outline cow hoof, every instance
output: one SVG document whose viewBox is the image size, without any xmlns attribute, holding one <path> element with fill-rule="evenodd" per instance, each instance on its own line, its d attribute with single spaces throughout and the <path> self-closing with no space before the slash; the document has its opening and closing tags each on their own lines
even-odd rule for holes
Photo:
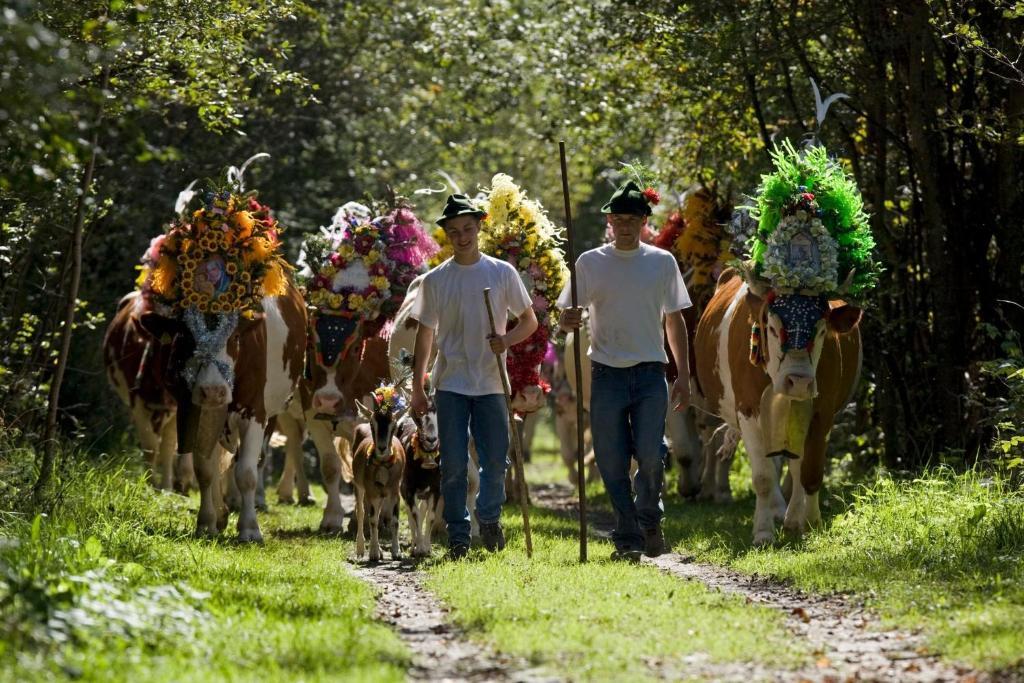
<svg viewBox="0 0 1024 683">
<path fill-rule="evenodd" d="M 375 552 L 371 550 L 369 554 L 369 558 L 368 558 L 370 562 L 380 562 L 382 558 L 382 553 L 378 552 L 380 551 Z"/>
<path fill-rule="evenodd" d="M 198 525 L 195 531 L 195 536 L 198 538 L 202 538 L 211 539 L 219 536 L 221 529 L 216 525 Z"/>
<path fill-rule="evenodd" d="M 255 509 L 260 512 L 267 512 L 269 508 L 266 501 L 260 501 L 255 503 Z"/>
<path fill-rule="evenodd" d="M 341 534 L 344 530 L 344 521 L 342 515 L 333 516 L 329 517 L 325 515 L 320 524 L 319 529 L 321 533 L 334 534 Z"/>
<path fill-rule="evenodd" d="M 401 552 L 391 552 L 391 557 L 393 561 L 398 561 L 403 559 L 403 556 Z"/>
<path fill-rule="evenodd" d="M 279 503 L 283 505 L 294 505 L 295 501 L 294 497 L 290 494 L 284 495 L 279 494 L 278 499 Z"/>
<path fill-rule="evenodd" d="M 307 507 L 316 505 L 316 499 L 311 495 L 307 495 L 299 498 L 298 505 L 303 507 Z"/>
<path fill-rule="evenodd" d="M 246 529 L 244 530 L 239 530 L 238 539 L 240 543 L 250 543 L 263 544 L 263 538 L 259 529 Z"/>
<path fill-rule="evenodd" d="M 763 547 L 771 544 L 774 540 L 774 533 L 769 531 L 770 532 L 762 532 L 754 534 L 753 542 L 753 546 L 758 547 Z"/>
<path fill-rule="evenodd" d="M 729 504 L 733 502 L 733 498 L 731 492 L 725 492 L 723 493 L 716 493 L 714 496 L 714 502 L 718 504 Z"/>
</svg>

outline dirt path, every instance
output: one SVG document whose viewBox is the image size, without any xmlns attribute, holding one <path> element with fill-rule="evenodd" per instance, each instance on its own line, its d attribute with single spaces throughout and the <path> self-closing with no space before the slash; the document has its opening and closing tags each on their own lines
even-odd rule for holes
<svg viewBox="0 0 1024 683">
<path fill-rule="evenodd" d="M 539 683 L 560 680 L 530 667 L 524 661 L 494 652 L 468 639 L 462 631 L 451 622 L 448 609 L 424 587 L 424 574 L 417 570 L 415 560 L 404 559 L 379 563 L 353 562 L 350 569 L 354 575 L 372 585 L 377 593 L 377 617 L 392 627 L 412 653 L 413 662 L 407 673 L 409 680 L 442 682 L 481 681 L 494 681 L 502 683 Z M 343 506 L 350 511 L 354 509 L 354 496 L 343 496 Z M 385 557 L 390 554 L 385 546 Z"/>
<path fill-rule="evenodd" d="M 760 670 L 748 671 L 753 679 L 828 681 L 897 681 L 920 682 L 947 681 L 979 682 L 997 680 L 995 676 L 949 665 L 926 651 L 924 638 L 918 633 L 883 629 L 878 618 L 855 599 L 838 595 L 812 595 L 761 577 L 752 577 L 717 566 L 695 562 L 692 557 L 677 553 L 670 553 L 658 558 L 643 560 L 666 572 L 685 579 L 698 581 L 711 589 L 744 597 L 748 603 L 764 605 L 784 612 L 787 629 L 795 636 L 809 642 L 817 658 L 813 665 L 799 671 L 771 672 Z M 531 487 L 531 496 L 535 504 L 578 519 L 578 511 L 570 487 L 558 484 Z M 590 509 L 589 522 L 593 534 L 604 537 L 609 535 L 613 525 L 610 510 Z M 742 680 L 740 672 L 729 671 L 727 666 L 722 678 Z M 695 661 L 697 670 L 705 668 Z"/>
<path fill-rule="evenodd" d="M 469 640 L 449 619 L 448 611 L 423 585 L 423 576 L 410 560 L 373 564 L 359 563 L 352 568 L 354 575 L 374 586 L 378 592 L 377 611 L 379 618 L 392 626 L 413 653 L 413 663 L 407 674 L 410 680 L 425 681 L 490 681 L 535 683 L 558 680 L 528 667 L 524 662 L 511 657 L 495 653 Z"/>
</svg>

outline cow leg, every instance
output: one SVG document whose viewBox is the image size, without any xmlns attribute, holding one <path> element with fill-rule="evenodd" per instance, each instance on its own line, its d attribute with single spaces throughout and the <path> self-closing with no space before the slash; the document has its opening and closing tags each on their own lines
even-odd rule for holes
<svg viewBox="0 0 1024 683">
<path fill-rule="evenodd" d="M 753 545 L 763 545 L 771 543 L 774 539 L 774 522 L 773 495 L 779 485 L 778 473 L 773 462 L 765 456 L 761 431 L 756 418 L 740 416 L 739 420 L 743 439 L 749 456 L 752 474 L 752 483 L 756 496 L 756 501 L 754 517 Z"/>
<path fill-rule="evenodd" d="M 361 484 L 355 483 L 356 495 L 355 513 L 356 527 L 356 555 L 357 559 L 361 559 L 365 553 L 365 544 L 364 525 L 366 513 L 365 512 L 365 491 Z"/>
<path fill-rule="evenodd" d="M 696 497 L 702 489 L 702 482 L 700 476 L 704 459 L 700 437 L 697 427 L 694 410 L 692 407 L 682 412 L 668 411 L 666 415 L 666 432 L 671 444 L 671 455 L 679 467 L 677 482 L 677 492 L 681 498 L 688 499 Z"/>
<path fill-rule="evenodd" d="M 393 512 L 389 521 L 391 544 L 390 552 L 392 560 L 398 560 L 402 558 L 400 546 L 399 535 L 400 507 L 398 500 L 399 496 L 393 496 L 384 504 L 389 505 L 393 508 Z"/>
<path fill-rule="evenodd" d="M 775 474 L 774 479 L 775 485 L 772 495 L 772 502 L 774 519 L 778 522 L 783 522 L 786 516 L 787 500 L 784 495 L 782 486 L 780 482 L 783 480 L 782 469 L 785 464 L 783 456 L 770 459 L 775 469 Z M 787 468 L 787 478 L 789 475 L 789 468 Z"/>
<path fill-rule="evenodd" d="M 342 473 L 342 458 L 336 447 L 349 448 L 349 441 L 342 439 L 336 444 L 328 423 L 322 420 L 310 422 L 309 431 L 319 455 L 321 473 L 326 494 L 326 502 L 319 530 L 328 533 L 338 533 L 343 531 L 344 511 L 340 496 L 340 484 Z"/>
<path fill-rule="evenodd" d="M 471 523 L 471 538 L 480 538 L 479 523 L 476 510 L 476 502 L 480 487 L 480 470 L 478 458 L 474 445 L 470 450 L 470 462 L 467 468 L 467 507 L 470 513 Z"/>
<path fill-rule="evenodd" d="M 197 516 L 197 536 L 217 536 L 224 527 L 218 523 L 227 516 L 223 511 L 223 502 L 220 490 L 220 466 L 221 450 L 219 442 L 226 418 L 226 409 L 200 409 L 196 407 L 191 409 L 186 419 L 195 430 L 194 451 L 195 468 L 200 492 L 200 504 Z"/>
<path fill-rule="evenodd" d="M 153 425 L 153 413 L 143 405 L 140 400 L 136 402 L 131 411 L 132 421 L 136 431 L 147 467 L 149 481 L 152 486 L 159 489 L 165 488 L 158 462 L 160 451 L 160 437 Z"/>
<path fill-rule="evenodd" d="M 302 469 L 302 428 L 297 419 L 289 413 L 285 412 L 277 416 L 277 429 L 286 438 L 284 463 L 278 485 L 276 490 L 279 502 L 283 504 L 294 504 L 294 489 L 297 470 Z"/>
<path fill-rule="evenodd" d="M 729 476 L 735 456 L 739 436 L 737 432 L 729 427 L 723 427 L 722 442 L 718 449 L 711 455 L 715 471 L 714 492 L 714 502 L 719 503 L 729 503 L 733 501 Z"/>
<path fill-rule="evenodd" d="M 161 439 L 161 448 L 168 447 L 171 453 L 174 483 L 174 490 L 183 495 L 188 495 L 191 490 L 198 490 L 192 452 L 181 454 L 177 453 L 177 429 L 173 417 L 165 423 Z"/>
<path fill-rule="evenodd" d="M 371 502 L 370 501 L 369 510 L 370 541 L 369 558 L 370 562 L 379 562 L 382 558 L 382 554 L 379 542 L 379 525 L 381 512 L 386 502 L 378 498 Z"/>
<path fill-rule="evenodd" d="M 164 418 L 160 426 L 158 439 L 159 439 L 158 449 L 154 468 L 159 472 L 159 480 L 154 482 L 163 490 L 175 490 L 174 474 L 177 446 L 176 434 L 177 430 L 173 414 Z"/>
<path fill-rule="evenodd" d="M 790 459 L 788 465 L 789 473 L 792 483 L 792 489 L 787 508 L 785 512 L 783 524 L 785 530 L 790 533 L 799 536 L 806 530 L 806 493 L 800 482 L 800 472 L 802 463 L 800 459 Z"/>
<path fill-rule="evenodd" d="M 258 463 L 264 439 L 264 426 L 252 420 L 244 420 L 241 425 L 240 442 L 234 465 L 234 479 L 241 501 L 237 526 L 239 541 L 262 543 L 263 539 L 259 527 L 256 514 L 256 494 L 258 471 Z"/>
<path fill-rule="evenodd" d="M 268 508 L 266 501 L 266 484 L 265 480 L 267 467 L 270 460 L 270 454 L 269 435 L 265 435 L 262 440 L 258 459 L 256 485 L 255 498 L 255 506 L 258 511 L 266 512 Z"/>
</svg>

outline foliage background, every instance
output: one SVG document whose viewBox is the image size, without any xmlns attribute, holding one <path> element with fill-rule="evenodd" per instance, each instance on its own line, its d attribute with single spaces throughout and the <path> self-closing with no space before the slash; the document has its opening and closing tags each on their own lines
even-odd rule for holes
<svg viewBox="0 0 1024 683">
<path fill-rule="evenodd" d="M 292 257 L 303 234 L 327 223 L 336 205 L 392 186 L 402 194 L 440 185 L 442 169 L 471 191 L 498 171 L 510 173 L 558 217 L 562 216 L 556 141 L 568 140 L 577 225 L 586 245 L 595 245 L 603 231 L 599 213 L 621 161 L 641 157 L 661 171 L 667 206 L 692 182 L 708 182 L 733 203 L 755 187 L 773 141 L 816 134 L 849 168 L 862 188 L 886 273 L 865 318 L 865 378 L 852 431 L 861 458 L 913 470 L 942 456 L 960 465 L 990 452 L 1010 463 L 1020 456 L 1024 276 L 1024 75 L 1019 59 L 1024 33 L 1024 2 L 912 0 L 896 4 L 870 0 L 627 1 L 501 0 L 439 1 L 166 0 L 162 2 L 22 0 L 8 3 L 0 16 L 0 338 L 0 426 L 12 439 L 31 442 L 38 432 L 60 319 L 70 228 L 80 201 L 86 211 L 85 273 L 76 336 L 60 414 L 65 431 L 97 446 L 123 432 L 123 412 L 106 386 L 99 349 L 103 325 L 134 280 L 133 264 L 170 215 L 176 194 L 193 179 L 212 176 L 260 150 L 274 159 L 255 168 L 250 180 L 286 226 Z M 846 92 L 820 131 L 815 129 L 811 77 L 825 93 Z M 80 181 L 96 133 L 99 166 L 93 184 L 83 192 Z M 436 213 L 444 194 L 415 195 L 425 218 Z"/>
</svg>

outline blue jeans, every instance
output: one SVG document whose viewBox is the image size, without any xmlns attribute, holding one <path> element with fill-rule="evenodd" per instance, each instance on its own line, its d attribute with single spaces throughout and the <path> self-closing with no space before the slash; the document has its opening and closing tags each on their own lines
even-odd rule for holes
<svg viewBox="0 0 1024 683">
<path fill-rule="evenodd" d="M 592 361 L 591 426 L 596 463 L 615 511 L 616 525 L 612 538 L 618 550 L 643 550 L 642 529 L 653 529 L 660 524 L 664 510 L 661 498 L 665 469 L 664 431 L 668 399 L 668 390 L 664 363 L 642 363 L 626 368 L 615 368 Z M 629 477 L 631 455 L 637 459 L 638 470 L 632 484 Z"/>
<path fill-rule="evenodd" d="M 479 523 L 491 523 L 499 520 L 505 497 L 504 484 L 509 444 L 508 415 L 504 394 L 470 396 L 438 389 L 436 393 L 437 416 L 440 445 L 441 492 L 444 502 L 444 517 L 447 527 L 449 547 L 459 544 L 469 545 L 471 533 L 470 517 L 467 505 L 469 453 L 468 440 L 471 432 L 475 444 L 480 466 L 480 489 L 475 503 Z"/>
</svg>

